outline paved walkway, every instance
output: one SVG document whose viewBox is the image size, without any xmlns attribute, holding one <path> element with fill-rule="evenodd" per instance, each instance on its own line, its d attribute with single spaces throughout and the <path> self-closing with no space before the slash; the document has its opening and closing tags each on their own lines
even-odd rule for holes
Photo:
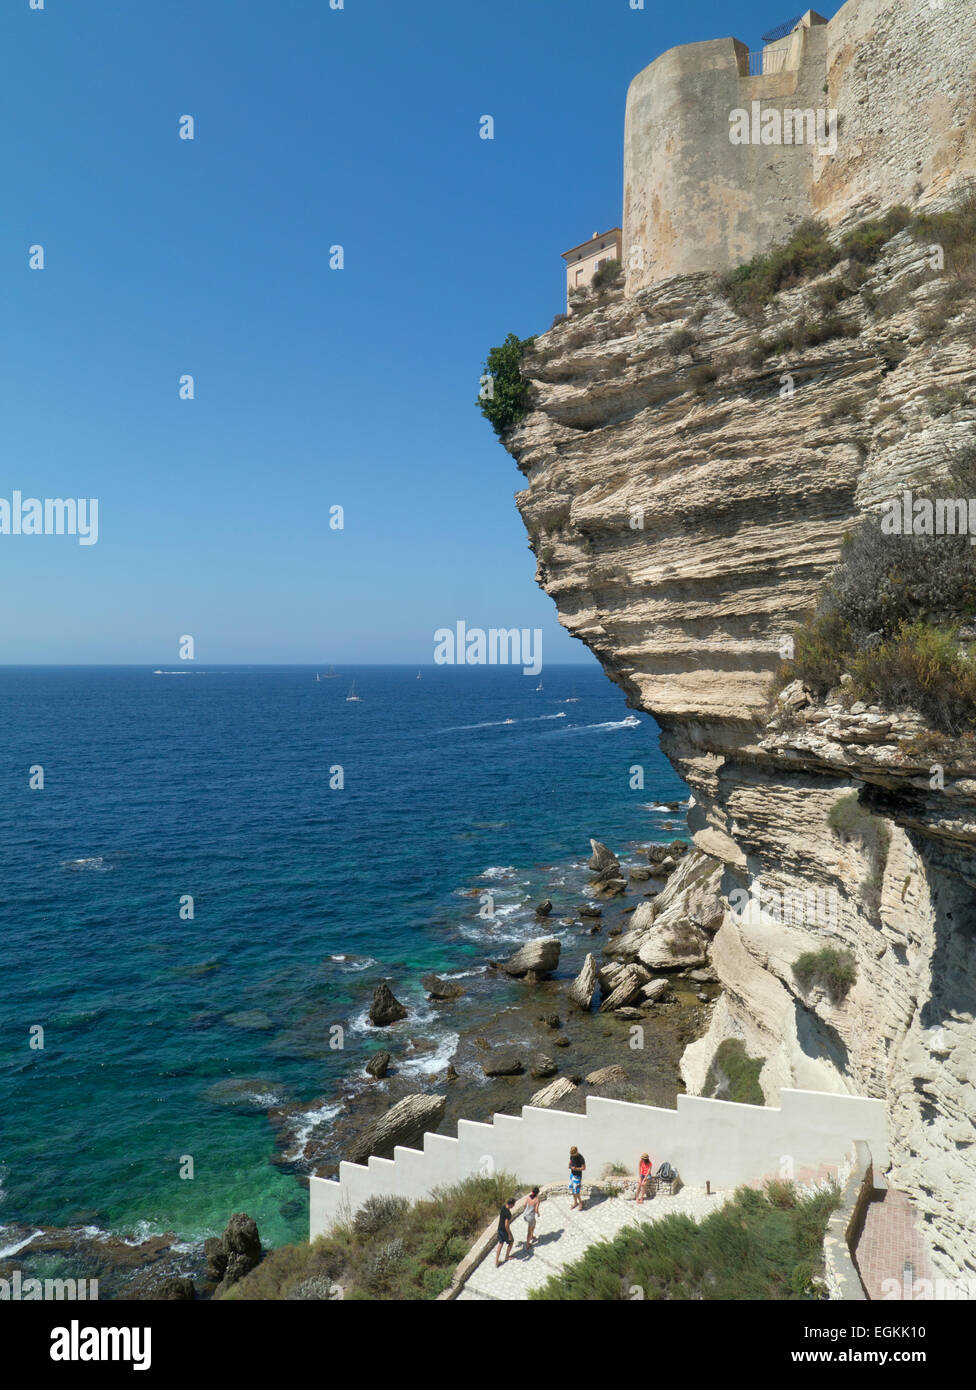
<svg viewBox="0 0 976 1390">
<path fill-rule="evenodd" d="M 923 1234 L 921 1221 L 908 1195 L 888 1188 L 882 1198 L 872 1201 L 868 1206 L 863 1229 L 856 1248 L 855 1260 L 870 1300 L 880 1300 L 899 1292 L 902 1298 L 910 1298 L 915 1280 L 927 1280 L 932 1278 L 927 1242 Z M 906 1277 L 905 1270 L 906 1260 L 912 1264 L 912 1273 Z"/>
<path fill-rule="evenodd" d="M 703 1188 L 684 1188 L 675 1196 L 655 1196 L 638 1205 L 631 1196 L 605 1196 L 599 1193 L 588 1195 L 583 1212 L 571 1211 L 571 1198 L 564 1192 L 550 1195 L 542 1204 L 537 1230 L 537 1242 L 528 1253 L 523 1244 L 527 1227 L 520 1215 L 511 1223 L 516 1242 L 512 1256 L 496 1270 L 494 1248 L 473 1273 L 458 1296 L 458 1300 L 526 1300 L 530 1290 L 540 1287 L 550 1277 L 581 1258 L 589 1245 L 603 1239 L 611 1239 L 627 1226 L 658 1220 L 672 1213 L 687 1214 L 697 1221 L 720 1207 L 731 1193 L 706 1194 Z"/>
</svg>

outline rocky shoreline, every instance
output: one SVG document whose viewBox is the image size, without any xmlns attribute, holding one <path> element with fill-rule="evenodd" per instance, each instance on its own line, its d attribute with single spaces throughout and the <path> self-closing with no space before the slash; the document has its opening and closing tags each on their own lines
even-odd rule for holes
<svg viewBox="0 0 976 1390">
<path fill-rule="evenodd" d="M 395 1144 L 417 1144 L 426 1129 L 452 1133 L 459 1118 L 489 1121 L 493 1113 L 516 1113 L 528 1103 L 582 1112 L 589 1093 L 670 1107 L 683 1087 L 679 1065 L 686 1047 L 705 1033 L 718 989 L 707 963 L 708 929 L 713 924 L 713 862 L 682 840 L 638 845 L 625 863 L 594 839 L 587 884 L 551 889 L 534 910 L 540 928 L 554 922 L 562 935 L 540 936 L 456 979 L 449 974 L 422 976 L 428 1002 L 440 1023 L 457 1030 L 450 1057 L 430 1034 L 430 1025 L 396 999 L 397 980 L 384 981 L 374 988 L 369 1032 L 357 1045 L 361 1061 L 328 1095 L 267 1111 L 277 1146 L 271 1162 L 298 1177 L 334 1175 L 342 1158 L 364 1163 L 371 1153 L 389 1157 Z M 61 1274 L 98 1279 L 101 1299 L 210 1298 L 247 1263 L 241 1246 L 221 1262 L 219 1243 L 238 1240 L 231 1229 L 250 1219 L 238 1213 L 220 1239 L 189 1243 L 170 1233 L 135 1242 L 85 1226 L 49 1229 L 21 1223 L 4 1226 L 0 1277 Z M 249 1255 L 259 1236 L 245 1232 Z M 636 1024 L 642 1046 L 634 1046 Z"/>
<path fill-rule="evenodd" d="M 489 1121 L 493 1113 L 516 1113 L 527 1103 L 583 1111 L 588 1093 L 670 1107 L 684 1088 L 679 1065 L 685 1048 L 706 1030 L 717 987 L 708 963 L 709 932 L 721 918 L 716 897 L 718 865 L 682 841 L 640 846 L 627 866 L 599 841 L 591 841 L 590 881 L 573 905 L 555 891 L 535 908 L 537 920 L 547 923 L 556 911 L 563 936 L 540 937 L 524 944 L 507 959 L 488 960 L 482 974 L 470 983 L 426 975 L 427 1001 L 459 1029 L 450 1060 L 439 1054 L 428 1072 L 421 1061 L 437 1044 L 412 1030 L 410 1015 L 396 997 L 397 981 L 386 981 L 376 988 L 370 1015 L 382 1045 L 333 1096 L 270 1111 L 279 1149 L 276 1161 L 294 1172 L 333 1177 L 342 1158 L 364 1163 L 370 1154 L 388 1158 L 397 1144 L 414 1145 L 425 1129 L 450 1133 L 459 1118 Z M 309 1130 L 308 1115 L 318 1110 L 324 1118 Z M 492 990 L 503 996 L 492 1005 Z"/>
</svg>

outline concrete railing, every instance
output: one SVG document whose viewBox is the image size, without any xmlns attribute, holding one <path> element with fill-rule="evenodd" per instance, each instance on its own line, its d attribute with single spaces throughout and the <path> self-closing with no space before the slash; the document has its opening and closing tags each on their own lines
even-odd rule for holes
<svg viewBox="0 0 976 1390">
<path fill-rule="evenodd" d="M 584 1115 L 524 1106 L 521 1116 L 495 1115 L 492 1124 L 460 1120 L 456 1138 L 427 1133 L 422 1151 L 397 1147 L 393 1159 L 371 1158 L 366 1166 L 342 1162 L 338 1181 L 310 1178 L 310 1235 L 312 1239 L 355 1212 L 371 1195 L 397 1195 L 413 1201 L 479 1173 L 508 1172 L 524 1182 L 541 1184 L 565 1179 L 570 1145 L 576 1145 L 585 1156 L 588 1173 L 597 1177 L 609 1163 L 633 1169 L 641 1152 L 649 1151 L 656 1167 L 666 1158 L 688 1185 L 726 1188 L 758 1182 L 767 1177 L 791 1177 L 801 1181 L 838 1172 L 857 1137 L 869 1144 L 878 1171 L 887 1166 L 887 1124 L 884 1103 L 862 1097 L 784 1089 L 779 1107 L 762 1107 L 679 1095 L 676 1109 L 666 1109 L 589 1096 Z"/>
</svg>

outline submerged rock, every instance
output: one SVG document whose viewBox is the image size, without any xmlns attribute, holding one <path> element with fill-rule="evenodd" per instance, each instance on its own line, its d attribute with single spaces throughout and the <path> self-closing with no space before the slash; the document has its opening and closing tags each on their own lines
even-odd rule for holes
<svg viewBox="0 0 976 1390">
<path fill-rule="evenodd" d="M 429 999 L 439 1002 L 449 1001 L 463 996 L 466 992 L 464 986 L 457 981 L 446 980 L 435 974 L 428 974 L 423 976 L 421 982 L 428 995 Z"/>
<path fill-rule="evenodd" d="M 536 1079 L 543 1079 L 554 1076 L 558 1070 L 556 1063 L 550 1058 L 543 1054 L 538 1054 L 532 1061 L 530 1065 L 530 1076 Z"/>
<path fill-rule="evenodd" d="M 486 1077 L 509 1076 L 520 1074 L 524 1069 L 521 1057 L 516 1048 L 495 1048 L 489 1057 L 483 1064 L 482 1068 Z"/>
</svg>

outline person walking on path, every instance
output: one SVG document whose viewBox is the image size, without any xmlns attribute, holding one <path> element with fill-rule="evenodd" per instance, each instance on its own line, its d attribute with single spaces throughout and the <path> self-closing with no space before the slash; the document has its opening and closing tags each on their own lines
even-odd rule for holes
<svg viewBox="0 0 976 1390">
<path fill-rule="evenodd" d="M 498 1229 L 498 1244 L 496 1250 L 496 1268 L 500 1263 L 499 1258 L 503 1246 L 507 1246 L 505 1258 L 506 1263 L 510 1255 L 514 1242 L 510 1227 L 512 1212 L 516 1200 L 512 1197 L 501 1208 L 499 1212 Z"/>
<path fill-rule="evenodd" d="M 636 1202 L 643 1203 L 645 1199 L 645 1189 L 652 1173 L 652 1164 L 648 1154 L 644 1152 L 641 1156 L 638 1169 L 638 1179 L 636 1195 Z"/>
<path fill-rule="evenodd" d="M 527 1250 L 535 1243 L 535 1228 L 541 1202 L 541 1195 L 538 1187 L 533 1187 L 526 1202 L 524 1217 L 527 1224 L 527 1232 L 525 1243 Z"/>
<path fill-rule="evenodd" d="M 570 1151 L 569 1166 L 569 1191 L 573 1198 L 571 1210 L 583 1210 L 583 1202 L 581 1194 L 583 1173 L 585 1169 L 585 1159 L 579 1151 L 576 1146 L 572 1146 Z"/>
</svg>

